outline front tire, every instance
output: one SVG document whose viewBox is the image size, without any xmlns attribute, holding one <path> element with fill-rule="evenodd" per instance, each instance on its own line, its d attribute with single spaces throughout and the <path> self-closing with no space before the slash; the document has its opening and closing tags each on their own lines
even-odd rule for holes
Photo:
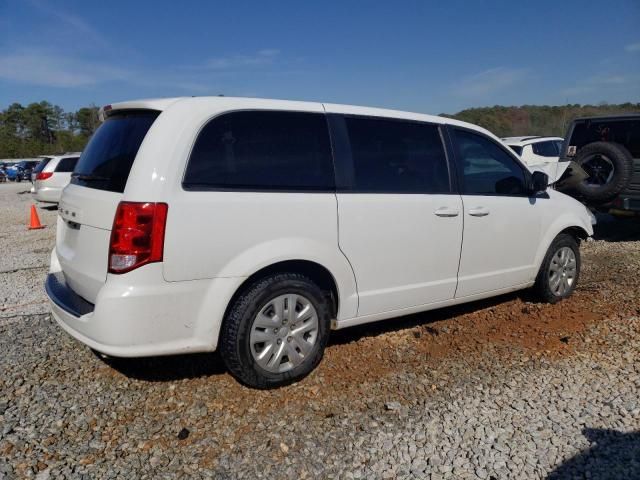
<svg viewBox="0 0 640 480">
<path fill-rule="evenodd" d="M 548 249 L 537 276 L 534 288 L 541 300 L 553 304 L 570 296 L 576 288 L 579 278 L 581 263 L 579 245 L 575 238 L 568 234 L 560 234 L 554 240 Z"/>
<path fill-rule="evenodd" d="M 321 360 L 329 337 L 331 310 L 328 296 L 309 277 L 294 273 L 280 273 L 257 280 L 249 285 L 235 300 L 228 311 L 223 323 L 220 345 L 222 359 L 233 376 L 248 386 L 261 389 L 274 388 L 298 381 L 314 370 Z"/>
</svg>

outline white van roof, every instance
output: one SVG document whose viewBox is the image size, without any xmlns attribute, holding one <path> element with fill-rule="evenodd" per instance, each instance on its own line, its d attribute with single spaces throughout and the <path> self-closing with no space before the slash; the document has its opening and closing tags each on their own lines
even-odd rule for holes
<svg viewBox="0 0 640 480">
<path fill-rule="evenodd" d="M 249 108 L 278 109 L 289 109 L 299 111 L 304 111 L 349 114 L 414 120 L 459 126 L 483 132 L 498 140 L 499 138 L 485 129 L 476 125 L 440 116 L 389 109 L 329 103 L 243 97 L 207 96 L 200 97 L 182 97 L 143 99 L 114 103 L 100 108 L 100 117 L 102 121 L 110 112 L 120 110 L 149 109 L 163 111 L 178 102 L 189 102 L 202 107 L 207 104 L 224 104 L 225 108 L 245 109 Z"/>
</svg>

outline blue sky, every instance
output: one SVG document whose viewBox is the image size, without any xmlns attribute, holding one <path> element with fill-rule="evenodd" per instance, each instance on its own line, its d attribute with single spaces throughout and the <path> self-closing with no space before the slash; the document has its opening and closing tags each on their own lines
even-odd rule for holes
<svg viewBox="0 0 640 480">
<path fill-rule="evenodd" d="M 640 102 L 640 0 L 578 1 L 368 1 L 233 1 L 92 1 L 0 0 L 0 109 L 16 101 L 24 104 L 45 99 L 71 110 L 92 103 L 99 105 L 123 100 L 148 97 L 223 94 L 348 103 L 434 113 L 452 113 L 472 106 L 539 104 Z"/>
</svg>

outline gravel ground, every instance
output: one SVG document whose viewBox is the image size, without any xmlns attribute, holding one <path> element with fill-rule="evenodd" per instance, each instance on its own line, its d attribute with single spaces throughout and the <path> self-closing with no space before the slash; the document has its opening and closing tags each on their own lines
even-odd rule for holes
<svg viewBox="0 0 640 480">
<path fill-rule="evenodd" d="M 25 227 L 31 201 L 26 184 L 0 184 L 1 246 L 0 279 L 0 478 L 297 478 L 497 478 L 640 478 L 640 222 L 603 219 L 594 241 L 583 244 L 583 274 L 579 289 L 571 299 L 553 306 L 536 303 L 526 292 L 334 333 L 321 367 L 301 383 L 274 391 L 255 391 L 242 387 L 227 374 L 216 354 L 137 360 L 103 360 L 62 332 L 48 316 L 42 286 L 55 234 L 56 211 L 38 210 L 46 229 L 28 232 Z"/>
</svg>

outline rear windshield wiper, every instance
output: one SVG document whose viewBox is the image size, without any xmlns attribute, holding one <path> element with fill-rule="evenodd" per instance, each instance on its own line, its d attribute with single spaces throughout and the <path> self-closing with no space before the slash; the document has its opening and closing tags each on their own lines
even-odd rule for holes
<svg viewBox="0 0 640 480">
<path fill-rule="evenodd" d="M 76 178 L 83 181 L 107 181 L 112 180 L 108 177 L 88 174 L 73 173 L 71 178 Z"/>
</svg>

